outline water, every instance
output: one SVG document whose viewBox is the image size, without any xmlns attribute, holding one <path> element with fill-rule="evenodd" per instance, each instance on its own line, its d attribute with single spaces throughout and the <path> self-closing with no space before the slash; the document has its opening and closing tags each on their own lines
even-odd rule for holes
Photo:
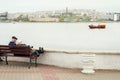
<svg viewBox="0 0 120 80">
<path fill-rule="evenodd" d="M 90 29 L 89 30 L 88 25 L 92 24 L 90 23 L 14 23 L 16 24 L 10 23 L 0 23 L 0 44 L 8 44 L 11 39 L 11 36 L 17 36 L 22 42 L 27 44 L 32 45 L 36 48 L 40 47 L 38 46 L 43 46 L 44 48 L 53 49 L 70 50 L 120 50 L 120 23 L 106 23 L 107 27 L 106 29 Z M 92 23 L 95 24 L 99 24 L 97 23 Z"/>
</svg>

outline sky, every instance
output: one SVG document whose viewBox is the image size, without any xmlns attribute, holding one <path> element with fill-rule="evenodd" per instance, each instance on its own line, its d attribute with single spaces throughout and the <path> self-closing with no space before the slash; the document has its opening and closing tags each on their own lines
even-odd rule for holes
<svg viewBox="0 0 120 80">
<path fill-rule="evenodd" d="M 96 9 L 98 11 L 113 12 L 120 12 L 120 0 L 0 0 L 0 12 L 4 12 L 7 11 L 12 13 L 17 12 L 26 12 L 41 11 L 52 10 L 56 10 L 65 9 L 67 6 L 69 10 L 70 9 Z"/>
</svg>

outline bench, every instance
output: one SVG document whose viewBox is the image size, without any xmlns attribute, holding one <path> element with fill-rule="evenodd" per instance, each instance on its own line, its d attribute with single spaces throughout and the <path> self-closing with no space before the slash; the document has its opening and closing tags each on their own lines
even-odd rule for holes
<svg viewBox="0 0 120 80">
<path fill-rule="evenodd" d="M 18 57 L 29 58 L 30 59 L 29 62 L 29 67 L 27 68 L 30 68 L 31 67 L 32 59 L 35 59 L 35 66 L 37 66 L 37 57 L 39 56 L 35 55 L 32 55 L 32 48 L 29 46 L 12 46 L 4 45 L 0 45 L 0 55 L 1 57 L 5 57 L 6 64 L 8 65 L 8 62 L 7 57 L 10 57 L 8 56 L 13 57 Z"/>
</svg>

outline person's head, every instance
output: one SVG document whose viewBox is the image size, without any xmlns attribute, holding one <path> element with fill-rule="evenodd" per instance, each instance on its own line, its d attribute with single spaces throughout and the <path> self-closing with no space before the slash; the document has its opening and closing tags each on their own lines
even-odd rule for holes
<svg viewBox="0 0 120 80">
<path fill-rule="evenodd" d="M 12 37 L 12 42 L 16 42 L 17 41 L 17 37 L 13 36 Z"/>
</svg>

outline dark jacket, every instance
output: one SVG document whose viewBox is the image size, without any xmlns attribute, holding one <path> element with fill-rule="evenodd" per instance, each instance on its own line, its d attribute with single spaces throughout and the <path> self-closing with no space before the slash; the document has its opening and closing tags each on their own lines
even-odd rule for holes
<svg viewBox="0 0 120 80">
<path fill-rule="evenodd" d="M 11 46 L 16 46 L 16 43 L 11 41 L 8 45 Z"/>
</svg>

